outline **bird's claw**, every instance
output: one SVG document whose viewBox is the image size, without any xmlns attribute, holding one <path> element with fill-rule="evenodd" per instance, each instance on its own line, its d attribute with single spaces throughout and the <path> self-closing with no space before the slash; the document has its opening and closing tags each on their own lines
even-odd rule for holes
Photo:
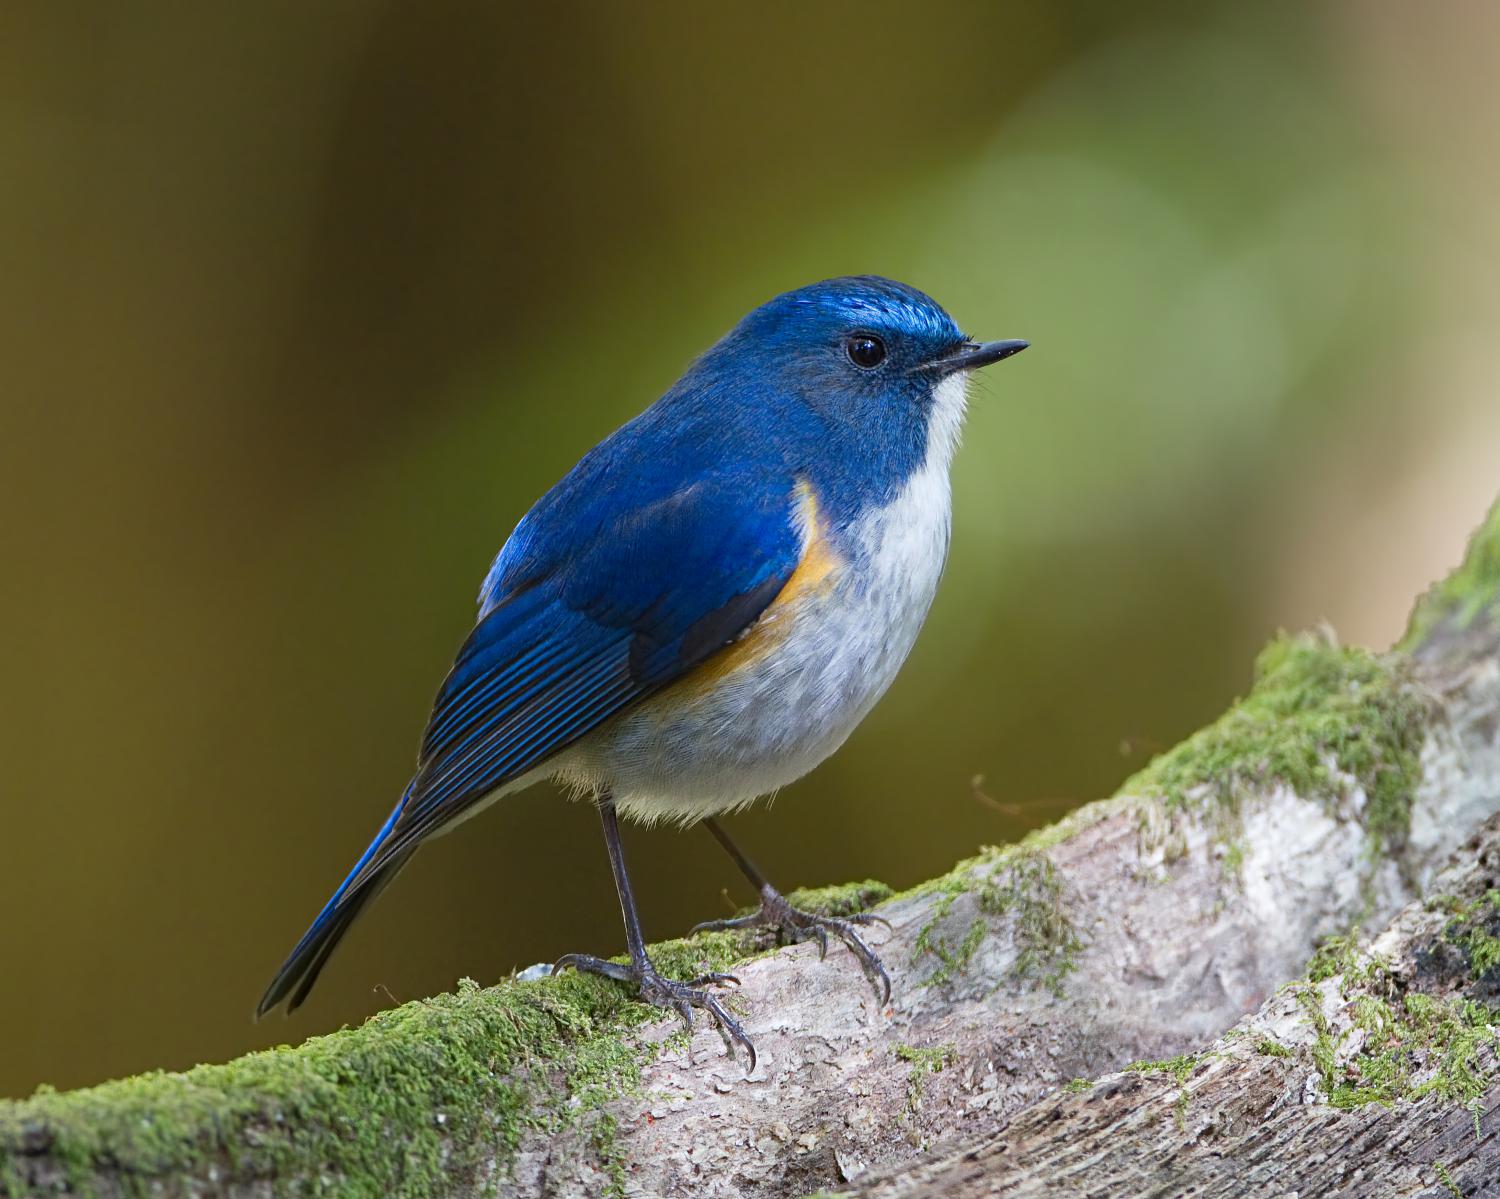
<svg viewBox="0 0 1500 1199">
<path fill-rule="evenodd" d="M 697 985 L 700 981 L 683 982 L 665 978 L 650 969 L 639 979 L 642 998 L 657 1005 L 674 1009 L 690 1032 L 693 1026 L 691 1009 L 698 1006 L 708 1014 L 724 1042 L 728 1057 L 736 1057 L 736 1044 L 743 1046 L 748 1058 L 747 1075 L 754 1073 L 757 1063 L 757 1053 L 754 1045 L 739 1022 L 730 1014 L 717 997 Z M 729 981 L 737 983 L 731 976 L 708 974 L 701 981 L 721 985 Z"/>
<path fill-rule="evenodd" d="M 767 886 L 763 889 L 761 909 L 745 916 L 703 922 L 695 926 L 691 932 L 764 928 L 774 932 L 781 943 L 788 944 L 817 940 L 820 960 L 826 957 L 829 932 L 833 933 L 850 949 L 884 1006 L 891 999 L 891 981 L 881 960 L 859 934 L 855 926 L 883 925 L 888 931 L 892 927 L 889 921 L 872 913 L 860 912 L 841 917 L 820 915 L 795 908 L 774 888 Z"/>
<path fill-rule="evenodd" d="M 603 976 L 635 986 L 642 1000 L 675 1012 L 690 1032 L 693 1026 L 692 1010 L 695 1006 L 707 1012 L 724 1042 L 728 1056 L 735 1058 L 737 1044 L 744 1047 L 749 1061 L 747 1075 L 755 1073 L 757 1056 L 754 1045 L 739 1022 L 730 1014 L 717 997 L 702 988 L 706 986 L 738 986 L 740 980 L 733 975 L 717 972 L 707 972 L 687 982 L 662 977 L 648 959 L 641 965 L 628 965 L 583 954 L 566 954 L 553 966 L 554 975 L 567 968 Z"/>
</svg>

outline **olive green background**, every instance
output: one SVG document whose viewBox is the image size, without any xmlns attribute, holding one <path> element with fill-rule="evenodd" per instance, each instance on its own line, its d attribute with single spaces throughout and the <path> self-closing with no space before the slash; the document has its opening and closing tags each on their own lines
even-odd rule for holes
<svg viewBox="0 0 1500 1199">
<path fill-rule="evenodd" d="M 892 693 L 834 760 L 734 826 L 771 875 L 788 886 L 874 875 L 902 887 L 1099 795 L 1243 691 L 1254 651 L 1274 631 L 1328 618 L 1351 639 L 1390 642 L 1414 593 L 1456 556 L 1500 481 L 1494 173 L 1496 10 L 1480 2 L 1411 9 L 1403 3 L 555 5 L 337 0 L 320 5 L 10 4 L 0 11 L 0 596 L 5 666 L 0 678 L 0 1095 L 207 1060 L 337 1027 L 388 1004 L 576 950 L 618 952 L 623 938 L 594 814 L 538 787 L 428 848 L 363 921 L 297 1016 L 252 1025 L 249 1014 L 270 974 L 383 818 L 407 777 L 431 695 L 471 620 L 478 579 L 521 512 L 588 447 L 663 391 L 692 356 L 768 295 L 835 273 L 883 272 L 929 290 L 976 336 L 1034 342 L 980 383 L 956 473 L 954 554 L 926 633 Z M 705 833 L 626 831 L 648 934 L 668 936 L 749 896 Z"/>
</svg>

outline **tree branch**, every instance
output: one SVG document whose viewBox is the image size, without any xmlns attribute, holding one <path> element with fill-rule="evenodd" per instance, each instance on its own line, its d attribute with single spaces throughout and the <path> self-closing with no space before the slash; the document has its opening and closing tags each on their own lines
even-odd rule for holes
<svg viewBox="0 0 1500 1199">
<path fill-rule="evenodd" d="M 1492 1196 L 1500 1192 L 1500 1092 L 1495 1089 L 1500 987 L 1500 817 L 1493 816 L 1435 882 L 1427 899 L 1409 906 L 1367 947 L 1354 936 L 1331 938 L 1310 964 L 1305 976 L 1282 989 L 1206 1049 L 1167 1060 L 1139 1062 L 1095 1081 L 1073 1084 L 1020 1112 L 978 1141 L 864 1177 L 857 1192 L 866 1199 L 913 1197 L 1038 1199 L 1063 1193 L 1107 1199 L 1190 1194 L 1201 1199 L 1238 1199 L 1244 1195 Z"/>
<path fill-rule="evenodd" d="M 656 947 L 659 965 L 682 976 L 732 966 L 744 984 L 738 1001 L 762 1063 L 748 1080 L 707 1028 L 690 1037 L 604 980 L 575 976 L 460 990 L 383 1013 L 358 1028 L 217 1065 L 0 1104 L 0 1193 L 205 1194 L 798 1196 L 822 1188 L 875 1194 L 982 1193 L 992 1177 L 1039 1187 L 1060 1156 L 1102 1194 L 1139 1193 L 1140 1171 L 1167 1178 L 1175 1121 L 1154 1118 L 1188 1088 L 1184 1130 L 1201 1129 L 1202 1112 L 1229 1111 L 1237 1087 L 1316 1061 L 1319 1082 L 1283 1124 L 1290 1144 L 1362 1085 L 1349 1053 L 1384 1054 L 1392 1042 L 1337 1038 L 1345 1020 L 1370 1019 L 1362 973 L 1336 998 L 1322 981 L 1324 1031 L 1296 1034 L 1276 987 L 1301 975 L 1318 944 L 1358 923 L 1379 928 L 1403 913 L 1381 948 L 1394 963 L 1378 994 L 1413 1029 L 1408 994 L 1469 995 L 1453 970 L 1430 986 L 1410 982 L 1417 954 L 1436 945 L 1433 921 L 1469 920 L 1474 879 L 1444 876 L 1445 908 L 1424 925 L 1413 907 L 1439 868 L 1500 805 L 1500 505 L 1496 505 L 1459 570 L 1422 600 L 1399 650 L 1379 657 L 1314 635 L 1278 641 L 1261 656 L 1255 689 L 1223 717 L 1130 779 L 1121 794 L 896 898 L 876 883 L 834 888 L 802 897 L 844 911 L 878 899 L 893 932 L 879 950 L 893 973 L 894 1000 L 881 1012 L 849 954 L 802 945 L 740 961 L 748 946 L 726 933 Z M 1212 1044 L 1221 1056 L 1184 1069 L 1114 1075 L 1075 1096 L 1061 1089 L 1143 1059 L 1167 1059 Z M 1474 1124 L 1460 1096 L 1433 1090 L 1413 1107 Z M 1097 1150 L 1138 1125 L 1151 1126 L 1139 1158 Z M 1297 1057 L 1267 1062 L 1240 1043 L 1265 1031 Z M 1480 1046 L 1465 1060 L 1483 1088 L 1494 1058 Z M 1077 1130 L 1060 1145 L 1046 1139 L 1052 1112 Z M 1214 1042 L 1228 1026 L 1260 1007 L 1244 1037 Z M 1459 870 L 1477 870 L 1483 840 L 1460 852 Z M 1420 1088 L 1430 1062 L 1412 1059 L 1403 1078 Z M 924 1151 L 937 1143 L 964 1148 L 934 1157 Z"/>
</svg>

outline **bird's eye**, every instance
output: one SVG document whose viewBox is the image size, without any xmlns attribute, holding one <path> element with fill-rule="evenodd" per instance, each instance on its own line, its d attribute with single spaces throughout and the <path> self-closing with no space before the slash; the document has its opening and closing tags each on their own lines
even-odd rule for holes
<svg viewBox="0 0 1500 1199">
<path fill-rule="evenodd" d="M 861 333 L 849 337 L 845 343 L 846 353 L 853 364 L 862 369 L 873 369 L 883 362 L 887 353 L 885 344 L 881 339 L 870 334 Z"/>
</svg>

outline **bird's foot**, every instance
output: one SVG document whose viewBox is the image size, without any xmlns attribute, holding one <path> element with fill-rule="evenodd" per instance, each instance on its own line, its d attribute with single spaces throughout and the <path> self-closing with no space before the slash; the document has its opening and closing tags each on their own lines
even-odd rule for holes
<svg viewBox="0 0 1500 1199">
<path fill-rule="evenodd" d="M 821 915 L 796 908 L 776 889 L 767 884 L 761 889 L 761 906 L 758 911 L 742 917 L 709 921 L 696 925 L 691 932 L 765 928 L 772 931 L 782 945 L 814 940 L 818 943 L 820 958 L 826 957 L 830 932 L 843 942 L 855 956 L 865 976 L 875 990 L 882 1006 L 889 1002 L 891 991 L 890 978 L 881 960 L 860 935 L 855 926 L 883 925 L 890 930 L 890 923 L 882 917 L 862 912 L 839 917 Z"/>
<path fill-rule="evenodd" d="M 638 964 L 624 964 L 584 954 L 567 954 L 556 962 L 552 969 L 553 975 L 569 968 L 610 978 L 634 987 L 643 1001 L 675 1011 L 689 1030 L 693 1028 L 692 1009 L 696 1007 L 706 1011 L 725 1043 L 728 1056 L 734 1058 L 736 1044 L 743 1046 L 749 1058 L 748 1075 L 755 1071 L 757 1059 L 755 1047 L 741 1025 L 728 1011 L 717 996 L 703 988 L 710 986 L 739 985 L 739 980 L 732 975 L 711 971 L 685 982 L 663 977 L 647 957 Z"/>
</svg>

